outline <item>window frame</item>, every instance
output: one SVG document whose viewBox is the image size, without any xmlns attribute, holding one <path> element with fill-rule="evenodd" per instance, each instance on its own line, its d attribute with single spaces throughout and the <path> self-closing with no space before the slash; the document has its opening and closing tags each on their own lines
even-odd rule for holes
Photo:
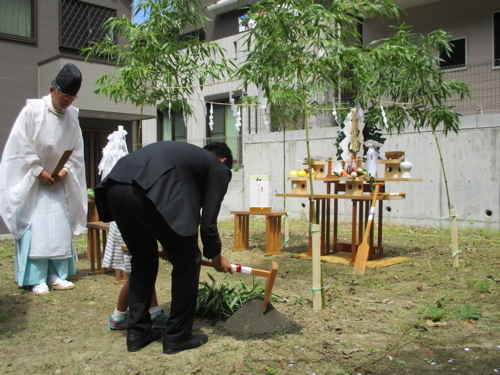
<svg viewBox="0 0 500 375">
<path fill-rule="evenodd" d="M 467 41 L 467 37 L 458 37 L 460 38 L 455 38 L 452 40 L 450 40 L 450 43 L 461 40 L 465 41 L 464 42 L 463 55 L 464 53 L 463 60 L 463 64 L 448 65 L 442 65 L 442 62 L 439 63 L 439 67 L 440 69 L 448 72 L 453 71 L 463 70 L 467 69 L 467 48 L 468 44 Z M 439 52 L 439 57 L 442 58 L 442 52 Z"/>
<path fill-rule="evenodd" d="M 500 69 L 500 11 L 492 12 L 492 45 L 493 69 Z"/>
<path fill-rule="evenodd" d="M 63 35 L 66 29 L 63 26 L 63 2 L 73 2 L 78 3 L 80 7 L 79 12 L 85 7 L 87 7 L 83 10 L 87 11 L 91 7 L 95 9 L 99 8 L 103 10 L 105 9 L 113 13 L 108 19 L 113 17 L 117 17 L 117 9 L 110 7 L 97 4 L 81 0 L 59 0 L 59 49 L 65 49 L 75 51 L 80 51 L 81 49 L 90 47 L 91 43 L 97 41 L 93 38 L 88 38 L 88 33 L 86 34 L 85 43 L 83 47 L 72 45 L 66 42 Z M 87 13 L 84 14 L 87 15 Z"/>
<path fill-rule="evenodd" d="M 157 113 L 158 122 L 157 131 L 157 139 L 163 141 L 168 140 L 186 142 L 187 140 L 187 130 L 186 125 L 184 120 L 184 116 L 182 112 L 177 112 L 171 111 L 170 139 L 167 139 L 164 137 L 166 129 L 165 128 L 165 121 L 169 116 L 169 110 L 168 108 L 164 111 L 158 110 Z M 184 128 L 184 134 L 180 136 L 176 134 L 176 130 L 178 125 Z M 177 119 L 181 119 L 181 124 L 178 124 L 177 123 Z"/>
<path fill-rule="evenodd" d="M 38 33 L 37 30 L 38 23 L 37 22 L 38 9 L 37 8 L 38 2 L 35 0 L 30 0 L 31 4 L 31 17 L 32 37 L 25 37 L 13 34 L 0 33 L 0 39 L 8 40 L 32 44 L 37 44 Z"/>
<path fill-rule="evenodd" d="M 228 135 L 227 132 L 228 127 L 234 125 L 226 123 L 227 114 L 226 111 L 230 109 L 229 100 L 229 92 L 223 96 L 218 95 L 216 100 L 215 98 L 209 96 L 205 97 L 206 105 L 207 109 L 206 122 L 206 133 L 208 138 L 217 137 L 230 137 L 235 135 Z M 212 104 L 220 109 L 224 108 L 223 114 L 224 118 L 224 122 L 223 126 L 224 130 L 224 135 L 214 135 L 212 130 L 210 128 L 209 124 L 210 112 L 210 108 Z M 233 91 L 233 95 L 234 103 L 238 105 L 241 104 L 242 100 L 241 91 Z M 238 132 L 241 137 L 242 131 L 241 127 Z"/>
</svg>

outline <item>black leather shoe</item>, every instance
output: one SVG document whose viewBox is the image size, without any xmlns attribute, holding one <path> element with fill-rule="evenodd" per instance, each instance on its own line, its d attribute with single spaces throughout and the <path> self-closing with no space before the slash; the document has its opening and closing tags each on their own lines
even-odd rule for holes
<svg viewBox="0 0 500 375">
<path fill-rule="evenodd" d="M 179 342 L 172 342 L 164 340 L 163 345 L 163 354 L 173 354 L 178 353 L 185 350 L 192 349 L 196 348 L 203 345 L 208 342 L 208 336 L 205 334 L 200 334 L 196 335 L 192 335 L 188 340 Z"/>
<path fill-rule="evenodd" d="M 127 348 L 129 352 L 137 352 L 151 343 L 157 340 L 161 337 L 162 332 L 159 330 L 153 330 L 151 329 L 147 335 L 138 334 L 130 333 L 127 334 Z"/>
</svg>

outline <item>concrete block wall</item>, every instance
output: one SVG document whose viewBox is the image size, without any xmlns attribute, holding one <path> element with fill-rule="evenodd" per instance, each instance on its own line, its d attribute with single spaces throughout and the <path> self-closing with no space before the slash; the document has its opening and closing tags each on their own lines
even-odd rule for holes
<svg viewBox="0 0 500 375">
<path fill-rule="evenodd" d="M 469 116 L 463 118 L 461 131 L 457 134 L 449 134 L 445 137 L 442 132 L 437 133 L 445 168 L 452 208 L 456 209 L 459 226 L 496 230 L 500 230 L 500 187 L 498 175 L 500 171 L 500 113 L 491 115 Z M 421 178 L 422 182 L 386 182 L 386 192 L 407 192 L 405 200 L 385 201 L 384 206 L 384 220 L 409 225 L 444 227 L 448 226 L 448 221 L 444 219 L 448 214 L 448 203 L 436 140 L 430 131 L 420 132 L 409 131 L 400 135 L 384 135 L 388 138 L 381 150 L 381 154 L 387 151 L 405 151 L 406 159 L 414 163 L 410 173 L 413 178 Z M 231 184 L 221 211 L 221 217 L 229 217 L 231 210 L 249 209 L 249 176 L 255 174 L 271 174 L 274 193 L 290 192 L 291 187 L 288 178 L 288 171 L 303 168 L 302 161 L 307 156 L 305 130 L 286 132 L 283 139 L 283 133 L 268 133 L 245 135 L 243 142 L 245 159 L 244 166 L 238 173 L 238 185 Z M 311 155 L 332 156 L 335 160 L 336 149 L 335 145 L 338 128 L 310 129 L 310 143 Z M 307 212 L 308 198 L 273 198 L 273 210 L 285 210 L 293 217 L 299 218 L 304 215 L 304 206 Z M 350 220 L 351 211 L 350 200 L 342 200 L 339 206 L 340 217 L 344 220 Z M 314 194 L 326 193 L 326 189 L 322 181 L 314 181 Z M 379 164 L 379 177 L 384 175 L 384 166 Z"/>
</svg>

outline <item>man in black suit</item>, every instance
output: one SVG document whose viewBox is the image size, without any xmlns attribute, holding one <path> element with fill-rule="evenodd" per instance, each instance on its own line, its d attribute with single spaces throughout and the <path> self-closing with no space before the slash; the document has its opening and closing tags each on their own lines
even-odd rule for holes
<svg viewBox="0 0 500 375">
<path fill-rule="evenodd" d="M 95 189 L 96 206 L 101 220 L 106 222 L 115 221 L 132 256 L 129 295 L 129 321 L 127 331 L 127 351 L 138 351 L 160 337 L 161 333 L 152 329 L 149 309 L 158 271 L 158 241 L 162 245 L 168 259 L 173 266 L 172 275 L 171 309 L 163 341 L 163 353 L 171 354 L 203 345 L 209 340 L 206 334 L 193 335 L 191 331 L 194 322 L 202 255 L 198 243 L 198 227 L 203 245 L 203 256 L 212 260 L 215 269 L 220 272 L 232 272 L 229 261 L 221 255 L 221 242 L 217 226 L 217 218 L 232 175 L 231 170 L 233 159 L 231 151 L 225 143 L 215 142 L 202 148 L 182 142 L 162 141 L 147 146 L 131 153 L 120 159 L 108 175 Z"/>
</svg>

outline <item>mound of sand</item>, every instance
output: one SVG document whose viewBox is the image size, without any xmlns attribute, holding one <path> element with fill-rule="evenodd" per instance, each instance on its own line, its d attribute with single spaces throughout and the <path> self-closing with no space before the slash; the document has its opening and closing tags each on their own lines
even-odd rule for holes
<svg viewBox="0 0 500 375">
<path fill-rule="evenodd" d="M 224 330 L 233 337 L 244 339 L 251 338 L 260 338 L 262 339 L 271 337 L 276 334 L 280 334 L 296 332 L 300 329 L 299 325 L 284 315 L 280 313 L 268 302 L 267 312 L 264 315 L 263 308 L 263 297 L 255 297 L 250 299 L 234 314 L 224 323 Z"/>
</svg>

